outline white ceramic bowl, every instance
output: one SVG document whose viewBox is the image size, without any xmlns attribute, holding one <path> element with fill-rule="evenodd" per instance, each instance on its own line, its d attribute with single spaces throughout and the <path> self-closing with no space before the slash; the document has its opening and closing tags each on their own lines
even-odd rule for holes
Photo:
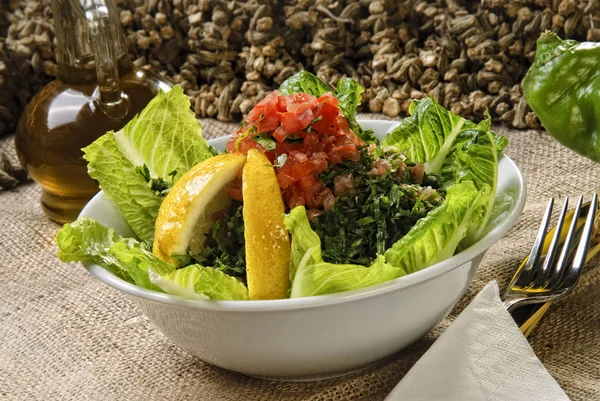
<svg viewBox="0 0 600 401">
<path fill-rule="evenodd" d="M 500 161 L 497 199 L 503 199 L 504 213 L 497 217 L 485 237 L 469 248 L 451 258 L 421 271 L 370 288 L 323 296 L 267 301 L 215 301 L 189 300 L 141 288 L 124 281 L 99 266 L 91 264 L 86 266 L 92 274 L 109 285 L 131 296 L 154 325 L 176 344 L 193 355 L 213 365 L 252 376 L 282 380 L 307 380 L 330 377 L 352 372 L 369 366 L 404 348 L 424 335 L 450 311 L 467 289 L 485 252 L 515 224 L 522 210 L 525 199 L 525 185 L 520 169 L 505 155 Z M 80 215 L 93 217 L 122 235 L 133 236 L 131 231 L 115 206 L 100 192 L 84 209 Z M 364 120 L 359 122 L 364 128 L 373 129 L 380 138 L 399 123 L 391 121 Z M 218 149 L 223 149 L 227 138 L 220 138 L 209 142 Z"/>
</svg>

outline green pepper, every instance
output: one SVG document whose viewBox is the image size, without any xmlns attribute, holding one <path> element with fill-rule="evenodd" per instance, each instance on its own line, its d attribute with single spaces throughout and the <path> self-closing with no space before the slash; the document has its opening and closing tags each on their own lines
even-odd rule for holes
<svg viewBox="0 0 600 401">
<path fill-rule="evenodd" d="M 546 31 L 538 39 L 535 61 L 524 78 L 524 91 L 527 102 L 549 134 L 566 147 L 595 161 L 600 161 L 600 43 L 587 42 L 579 43 L 573 40 L 563 40 L 553 32 Z"/>
</svg>

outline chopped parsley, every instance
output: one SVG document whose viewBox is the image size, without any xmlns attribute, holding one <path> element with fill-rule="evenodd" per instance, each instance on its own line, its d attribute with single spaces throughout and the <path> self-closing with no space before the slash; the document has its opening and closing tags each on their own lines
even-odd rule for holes
<svg viewBox="0 0 600 401">
<path fill-rule="evenodd" d="M 164 198 L 168 193 L 173 184 L 174 179 L 177 174 L 176 169 L 167 175 L 170 177 L 170 182 L 160 177 L 156 178 L 152 178 L 148 167 L 145 163 L 143 166 L 136 168 L 136 172 L 142 176 L 152 191 L 154 191 L 155 195 L 159 197 Z"/>
<path fill-rule="evenodd" d="M 352 175 L 353 190 L 337 197 L 334 209 L 330 211 L 323 211 L 311 220 L 311 226 L 320 237 L 322 244 L 323 260 L 333 263 L 351 263 L 369 266 L 378 254 L 382 254 L 410 230 L 419 219 L 441 204 L 445 194 L 437 189 L 437 177 L 424 175 L 422 185 L 414 184 L 410 170 L 412 165 L 404 165 L 400 154 L 387 155 L 382 160 L 390 168 L 380 175 L 372 174 L 374 162 L 384 155 L 378 149 L 370 155 L 366 146 L 360 149 L 361 158 L 358 162 L 344 161 L 331 167 L 319 176 L 325 184 L 334 191 L 334 178 L 341 175 Z M 234 201 L 222 218 L 217 221 L 206 236 L 206 248 L 193 258 L 199 263 L 205 266 L 211 266 L 245 281 L 245 254 L 244 225 L 242 211 L 243 203 Z M 401 175 L 397 173 L 401 165 L 405 166 Z M 284 164 L 285 159 L 278 162 Z"/>
<path fill-rule="evenodd" d="M 233 201 L 231 206 L 220 220 L 217 220 L 211 229 L 206 235 L 206 247 L 199 255 L 193 256 L 197 263 L 221 270 L 230 275 L 245 280 L 245 254 L 244 223 L 242 213 L 243 204 L 237 201 Z"/>
<path fill-rule="evenodd" d="M 330 168 L 319 176 L 328 187 L 333 188 L 334 177 L 344 174 L 352 174 L 354 190 L 347 194 L 338 197 L 334 209 L 328 212 L 324 212 L 311 220 L 311 226 L 322 240 L 323 260 L 333 263 L 351 263 L 365 265 L 370 265 L 378 254 L 382 254 L 410 230 L 413 225 L 430 211 L 441 204 L 443 197 L 435 188 L 437 177 L 425 176 L 422 185 L 413 184 L 409 165 L 399 177 L 397 173 L 401 160 L 395 155 L 387 159 L 392 167 L 381 175 L 370 174 L 375 158 L 362 148 L 360 162 L 345 161 Z M 434 188 L 426 187 L 431 184 Z"/>
</svg>

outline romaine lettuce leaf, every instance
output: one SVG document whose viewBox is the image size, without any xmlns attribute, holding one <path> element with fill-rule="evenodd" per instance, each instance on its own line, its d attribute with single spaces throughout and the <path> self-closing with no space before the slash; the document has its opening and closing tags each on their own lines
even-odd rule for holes
<svg viewBox="0 0 600 401">
<path fill-rule="evenodd" d="M 112 133 L 108 133 L 98 139 L 84 149 L 85 157 L 88 162 L 88 172 L 90 176 L 98 181 L 107 198 L 111 199 L 116 205 L 137 237 L 143 240 L 151 240 L 154 234 L 155 227 L 154 225 L 162 199 L 150 187 L 142 176 L 136 172 L 136 168 L 119 150 L 115 137 Z"/>
<path fill-rule="evenodd" d="M 319 237 L 311 228 L 304 207 L 295 207 L 283 220 L 292 237 L 292 246 L 290 272 L 292 281 L 291 298 L 329 294 L 362 288 L 388 281 L 406 274 L 402 268 L 393 266 L 386 262 L 381 254 L 370 267 L 350 264 L 335 264 L 323 262 L 321 252 L 321 243 Z"/>
<path fill-rule="evenodd" d="M 174 182 L 178 181 L 181 176 L 197 163 L 208 158 L 213 155 L 202 135 L 201 126 L 190 107 L 190 102 L 180 86 L 174 86 L 170 91 L 158 94 L 148 105 L 121 130 L 114 134 L 122 154 L 132 161 L 138 161 L 135 166 L 147 165 L 152 175 L 166 179 L 172 171 L 176 171 Z"/>
<path fill-rule="evenodd" d="M 159 287 L 164 291 L 170 294 L 180 296 L 187 299 L 237 300 L 248 300 L 248 289 L 244 284 L 235 278 L 219 270 L 195 264 L 182 268 L 161 276 L 153 271 L 149 271 L 149 275 L 151 282 Z"/>
<path fill-rule="evenodd" d="M 154 223 L 161 200 L 148 185 L 136 168 L 146 165 L 152 178 L 160 178 L 167 182 L 177 182 L 180 177 L 197 163 L 214 155 L 201 135 L 201 127 L 190 108 L 189 98 L 184 94 L 181 87 L 175 86 L 168 92 L 159 94 L 135 117 L 119 132 L 109 132 L 84 149 L 84 157 L 88 162 L 88 169 L 90 176 L 98 181 L 107 198 L 115 203 L 134 232 L 142 240 L 148 240 L 152 238 L 154 230 Z"/>
<path fill-rule="evenodd" d="M 311 73 L 305 70 L 302 70 L 287 79 L 280 85 L 279 90 L 283 95 L 289 95 L 301 92 L 313 95 L 318 97 L 328 92 L 335 92 L 332 88 L 317 77 Z"/>
<path fill-rule="evenodd" d="M 496 136 L 490 130 L 490 117 L 478 124 L 479 132 L 474 133 L 470 131 L 461 133 L 456 139 L 452 149 L 440 171 L 444 187 L 448 188 L 456 184 L 467 181 L 472 181 L 479 190 L 483 191 L 488 186 L 487 201 L 483 203 L 479 209 L 474 212 L 468 232 L 461 244 L 461 248 L 466 248 L 478 240 L 485 231 L 494 207 L 498 170 L 498 163 L 501 151 L 506 144 L 506 139 L 502 136 Z"/>
<path fill-rule="evenodd" d="M 147 249 L 143 243 L 131 238 L 125 238 L 116 234 L 113 229 L 107 228 L 92 218 L 82 217 L 72 223 L 65 224 L 57 233 L 57 243 L 59 247 L 58 257 L 64 262 L 85 262 L 97 264 L 107 269 L 118 276 L 141 287 L 159 291 L 158 287 L 151 283 L 148 277 L 148 270 L 152 269 L 158 274 L 162 275 L 174 271 L 174 267 L 156 257 Z"/>
<path fill-rule="evenodd" d="M 424 164 L 426 172 L 432 174 L 440 174 L 442 187 L 446 189 L 466 181 L 472 181 L 476 187 L 486 195 L 486 201 L 473 213 L 468 232 L 460 246 L 464 248 L 479 240 L 486 229 L 494 204 L 498 172 L 498 161 L 502 150 L 508 143 L 505 137 L 493 133 L 490 129 L 491 120 L 488 114 L 486 119 L 477 124 L 463 118 L 445 109 L 430 97 L 412 102 L 409 108 L 410 116 L 402 120 L 401 124 L 383 139 L 382 146 L 385 151 L 404 152 L 408 162 L 419 162 Z"/>
<path fill-rule="evenodd" d="M 288 95 L 300 92 L 307 93 L 318 97 L 328 92 L 332 92 L 337 97 L 340 102 L 339 106 L 343 114 L 348 121 L 350 128 L 364 141 L 370 143 L 379 143 L 371 130 L 364 130 L 357 122 L 355 117 L 362 100 L 361 95 L 364 90 L 359 83 L 350 78 L 343 78 L 338 81 L 337 92 L 310 72 L 302 70 L 289 78 L 280 85 L 279 91 L 284 95 Z"/>
<path fill-rule="evenodd" d="M 457 247 L 468 231 L 473 213 L 481 207 L 487 200 L 490 189 L 486 186 L 483 192 L 476 188 L 472 181 L 465 181 L 449 188 L 445 199 L 442 205 L 417 222 L 408 233 L 393 245 L 390 249 L 385 252 L 385 259 L 393 266 L 402 268 L 408 273 L 412 273 L 449 258 L 453 255 Z"/>
<path fill-rule="evenodd" d="M 116 234 L 113 229 L 107 228 L 89 217 L 83 217 L 72 223 L 66 225 L 58 231 L 57 238 L 59 249 L 58 256 L 64 262 L 85 262 L 97 264 L 107 269 L 119 277 L 140 287 L 181 296 L 190 299 L 247 299 L 247 289 L 245 285 L 234 278 L 218 270 L 197 265 L 193 265 L 177 270 L 172 266 L 152 254 L 145 244 L 132 238 L 124 238 Z"/>
<path fill-rule="evenodd" d="M 407 158 L 407 162 L 419 162 L 424 164 L 426 173 L 439 173 L 451 150 L 457 137 L 461 134 L 476 134 L 480 131 L 476 124 L 457 115 L 445 109 L 430 97 L 419 100 L 414 100 L 409 107 L 409 117 L 403 119 L 400 125 L 383 138 L 382 147 L 385 151 L 403 152 Z"/>
<path fill-rule="evenodd" d="M 372 130 L 364 130 L 358 123 L 355 117 L 357 113 L 357 110 L 362 101 L 362 93 L 364 92 L 364 88 L 354 80 L 350 78 L 343 78 L 338 81 L 337 88 L 338 91 L 336 96 L 340 102 L 339 106 L 347 120 L 351 129 L 364 141 L 370 143 L 379 143 Z"/>
</svg>

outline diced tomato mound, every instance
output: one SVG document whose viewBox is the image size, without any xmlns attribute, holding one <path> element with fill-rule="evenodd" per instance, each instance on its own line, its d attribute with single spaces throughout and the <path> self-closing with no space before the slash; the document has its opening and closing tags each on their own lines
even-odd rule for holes
<svg viewBox="0 0 600 401">
<path fill-rule="evenodd" d="M 245 119 L 246 124 L 235 133 L 226 145 L 227 151 L 245 154 L 254 147 L 265 154 L 276 166 L 276 175 L 285 201 L 290 208 L 301 205 L 311 209 L 320 209 L 331 210 L 335 203 L 335 198 L 331 190 L 317 177 L 330 166 L 346 160 L 358 161 L 360 157 L 357 147 L 366 144 L 350 128 L 348 122 L 341 112 L 338 99 L 330 92 L 326 93 L 319 97 L 304 93 L 285 96 L 278 91 L 273 91 L 253 108 Z M 237 179 L 227 190 L 234 199 L 241 200 L 241 182 Z M 274 149 L 269 150 L 255 140 L 256 136 L 271 138 L 275 142 Z M 280 155 L 288 156 L 280 167 L 276 163 Z"/>
</svg>

